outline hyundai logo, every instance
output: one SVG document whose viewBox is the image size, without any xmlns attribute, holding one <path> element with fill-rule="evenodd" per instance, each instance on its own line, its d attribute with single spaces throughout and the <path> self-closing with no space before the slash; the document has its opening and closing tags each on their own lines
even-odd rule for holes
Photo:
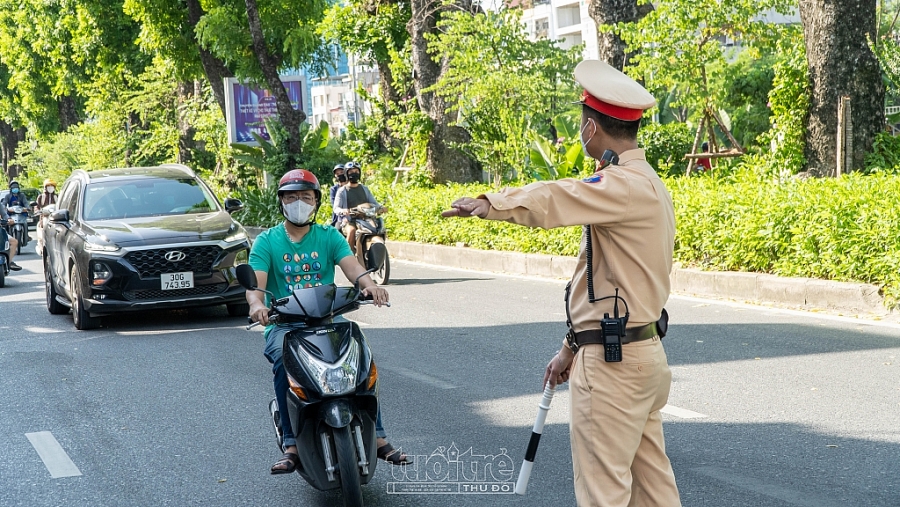
<svg viewBox="0 0 900 507">
<path fill-rule="evenodd" d="M 182 261 L 186 258 L 186 254 L 180 251 L 170 251 L 165 254 L 164 258 L 168 261 L 175 263 Z"/>
</svg>

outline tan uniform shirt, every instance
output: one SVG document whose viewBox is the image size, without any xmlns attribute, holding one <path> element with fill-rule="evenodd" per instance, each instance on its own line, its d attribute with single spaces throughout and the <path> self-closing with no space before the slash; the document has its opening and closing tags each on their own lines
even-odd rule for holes
<svg viewBox="0 0 900 507">
<path fill-rule="evenodd" d="M 586 180 L 567 179 L 534 183 L 521 188 L 507 188 L 499 193 L 484 194 L 492 206 L 486 218 L 546 229 L 557 227 L 590 224 L 592 237 L 594 288 L 594 298 L 614 295 L 616 287 L 630 310 L 628 328 L 637 327 L 657 320 L 669 295 L 675 231 L 674 211 L 671 197 L 661 180 L 645 159 L 644 150 L 637 149 L 621 153 L 617 166 L 610 166 Z M 583 235 L 576 269 L 572 279 L 570 306 L 573 328 L 577 331 L 599 328 L 604 312 L 613 315 L 613 298 L 592 304 L 588 300 L 585 242 Z M 620 300 L 619 305 L 620 315 L 624 315 L 625 309 Z"/>
</svg>

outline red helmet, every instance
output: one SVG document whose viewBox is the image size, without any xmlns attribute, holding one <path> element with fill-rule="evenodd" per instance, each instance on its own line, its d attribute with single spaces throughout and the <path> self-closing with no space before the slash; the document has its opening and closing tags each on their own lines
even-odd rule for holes
<svg viewBox="0 0 900 507">
<path fill-rule="evenodd" d="M 315 193 L 317 202 L 321 200 L 321 192 L 318 180 L 312 172 L 302 169 L 294 169 L 286 173 L 280 180 L 277 193 L 280 198 L 284 192 L 290 191 L 313 190 Z"/>
</svg>

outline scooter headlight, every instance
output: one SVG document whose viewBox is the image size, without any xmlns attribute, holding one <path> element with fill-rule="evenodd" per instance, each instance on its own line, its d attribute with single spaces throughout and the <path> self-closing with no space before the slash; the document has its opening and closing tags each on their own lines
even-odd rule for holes
<svg viewBox="0 0 900 507">
<path fill-rule="evenodd" d="M 317 381 L 324 396 L 337 396 L 353 392 L 356 388 L 360 350 L 359 344 L 353 340 L 344 356 L 338 360 L 337 364 L 333 366 L 308 355 L 304 353 L 298 355 L 302 363 Z"/>
</svg>

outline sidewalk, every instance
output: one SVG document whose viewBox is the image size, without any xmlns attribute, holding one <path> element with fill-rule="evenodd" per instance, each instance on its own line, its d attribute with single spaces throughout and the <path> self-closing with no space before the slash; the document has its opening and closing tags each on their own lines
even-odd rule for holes
<svg viewBox="0 0 900 507">
<path fill-rule="evenodd" d="M 675 266 L 671 275 L 672 293 L 728 300 L 812 311 L 826 311 L 844 315 L 871 318 L 887 317 L 892 313 L 885 307 L 877 285 L 839 282 L 807 278 L 788 278 L 758 273 L 705 271 Z M 565 279 L 570 278 L 575 269 L 576 259 L 572 257 L 497 251 L 393 241 L 388 241 L 387 245 L 392 258 L 471 270 Z"/>
<path fill-rule="evenodd" d="M 810 311 L 824 311 L 841 315 L 880 319 L 890 317 L 892 321 L 900 316 L 885 307 L 877 286 L 869 284 L 838 282 L 807 278 L 789 278 L 760 273 L 703 271 L 698 269 L 682 268 L 676 265 L 671 275 L 672 293 Z M 569 279 L 575 269 L 576 261 L 574 257 L 481 250 L 465 247 L 455 247 L 388 240 L 387 245 L 391 258 L 462 269 L 560 279 Z M 260 232 L 260 228 L 245 227 L 253 239 Z"/>
</svg>

